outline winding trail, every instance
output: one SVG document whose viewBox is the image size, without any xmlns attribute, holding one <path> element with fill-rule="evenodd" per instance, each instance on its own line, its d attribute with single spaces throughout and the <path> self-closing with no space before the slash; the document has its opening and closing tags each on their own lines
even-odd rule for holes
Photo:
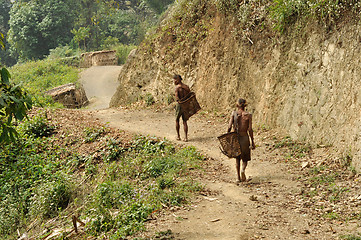
<svg viewBox="0 0 361 240">
<path fill-rule="evenodd" d="M 319 239 L 336 239 L 342 227 L 328 222 L 321 222 L 306 212 L 294 207 L 297 203 L 292 196 L 299 194 L 301 190 L 302 184 L 294 180 L 297 176 L 288 173 L 288 166 L 280 161 L 281 157 L 277 151 L 269 151 L 269 146 L 273 144 L 274 133 L 268 132 L 256 131 L 255 141 L 258 146 L 252 153 L 252 159 L 245 173 L 253 178 L 250 182 L 239 185 L 235 184 L 236 176 L 234 159 L 229 159 L 220 153 L 217 136 L 225 132 L 227 128 L 227 120 L 198 114 L 189 120 L 189 142 L 176 141 L 174 114 L 171 110 L 158 111 L 154 110 L 131 110 L 123 108 L 109 109 L 106 103 L 111 97 L 97 96 L 99 89 L 114 89 L 114 78 L 101 83 L 95 79 L 101 79 L 96 73 L 103 74 L 107 70 L 103 67 L 91 69 L 87 79 L 87 71 L 83 76 L 82 81 L 88 94 L 92 90 L 95 98 L 105 100 L 98 104 L 90 105 L 88 110 L 100 120 L 111 127 L 131 132 L 164 138 L 181 145 L 193 145 L 208 157 L 210 171 L 199 179 L 211 191 L 211 195 L 197 197 L 189 207 L 173 209 L 173 213 L 169 215 L 159 216 L 156 220 L 149 223 L 149 232 L 172 230 L 177 239 L 208 240 L 279 239 Z M 117 69 L 113 71 L 109 76 L 113 76 Z"/>
<path fill-rule="evenodd" d="M 189 120 L 189 143 L 175 141 L 175 126 L 173 113 L 167 112 L 156 112 L 149 110 L 103 109 L 95 112 L 96 116 L 103 122 L 112 127 L 131 132 L 164 138 L 168 139 L 182 145 L 193 145 L 209 158 L 217 168 L 213 171 L 222 171 L 222 173 L 215 173 L 215 177 L 205 177 L 200 180 L 213 192 L 218 193 L 214 196 L 205 196 L 196 200 L 190 209 L 179 210 L 170 216 L 166 216 L 153 226 L 159 231 L 170 229 L 181 239 L 252 239 L 256 236 L 262 236 L 268 239 L 304 239 L 304 237 L 289 236 L 288 230 L 293 226 L 307 225 L 307 218 L 302 216 L 296 217 L 291 213 L 282 209 L 271 209 L 263 202 L 266 198 L 262 192 L 264 186 L 282 187 L 291 191 L 297 191 L 297 183 L 292 181 L 291 176 L 287 174 L 286 170 L 282 171 L 282 166 L 276 165 L 270 162 L 265 151 L 265 147 L 260 147 L 254 151 L 252 160 L 247 169 L 247 175 L 252 177 L 252 181 L 246 184 L 235 185 L 236 173 L 233 159 L 229 159 L 220 153 L 216 136 L 226 131 L 227 124 L 213 120 L 204 121 L 200 115 Z M 273 213 L 281 217 L 284 224 L 277 224 L 267 228 L 262 226 L 263 230 L 258 227 L 257 219 L 262 217 L 263 213 Z M 257 135 L 255 141 L 259 143 L 261 136 Z M 272 196 L 276 199 L 280 196 Z"/>
<path fill-rule="evenodd" d="M 118 77 L 121 70 L 123 66 L 93 66 L 83 71 L 80 76 L 80 82 L 83 86 L 90 103 L 88 107 L 90 109 L 101 109 L 108 108 L 111 98 L 114 94 L 118 85 Z"/>
</svg>

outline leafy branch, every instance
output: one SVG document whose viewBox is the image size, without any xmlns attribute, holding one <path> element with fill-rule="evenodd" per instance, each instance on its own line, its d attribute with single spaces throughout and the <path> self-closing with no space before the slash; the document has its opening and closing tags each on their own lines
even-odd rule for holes
<svg viewBox="0 0 361 240">
<path fill-rule="evenodd" d="M 13 118 L 20 121 L 27 116 L 27 111 L 31 109 L 32 105 L 32 101 L 30 96 L 26 92 L 21 89 L 19 85 L 11 85 L 10 80 L 11 76 L 8 70 L 4 67 L 0 66 L 0 130 L 0 142 L 14 141 L 17 134 L 16 130 L 12 125 Z M 4 37 L 2 33 L 0 33 L 0 46 L 3 50 L 5 48 L 4 43 Z"/>
</svg>

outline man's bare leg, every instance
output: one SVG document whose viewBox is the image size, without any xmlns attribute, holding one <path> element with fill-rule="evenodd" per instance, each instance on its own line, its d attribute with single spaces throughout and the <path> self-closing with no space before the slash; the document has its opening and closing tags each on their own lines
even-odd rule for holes
<svg viewBox="0 0 361 240">
<path fill-rule="evenodd" d="M 183 125 L 184 129 L 185 137 L 184 141 L 187 142 L 188 140 L 188 128 L 187 121 L 183 121 Z"/>
<path fill-rule="evenodd" d="M 237 173 L 238 181 L 241 182 L 240 169 L 240 157 L 237 157 L 236 160 L 236 167 Z"/>
<path fill-rule="evenodd" d="M 180 125 L 179 120 L 176 120 L 176 126 L 177 136 L 177 140 L 181 140 L 179 130 L 180 132 Z"/>
<path fill-rule="evenodd" d="M 242 161 L 242 165 L 241 176 L 241 181 L 243 182 L 247 180 L 247 178 L 246 180 L 245 170 L 247 166 L 248 161 Z"/>
</svg>

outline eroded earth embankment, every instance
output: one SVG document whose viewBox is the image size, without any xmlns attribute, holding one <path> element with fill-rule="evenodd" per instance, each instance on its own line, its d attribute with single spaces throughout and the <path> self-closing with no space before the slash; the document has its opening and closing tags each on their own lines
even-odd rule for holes
<svg viewBox="0 0 361 240">
<path fill-rule="evenodd" d="M 353 164 L 357 169 L 361 170 L 361 80 L 360 55 L 361 49 L 360 40 L 361 26 L 352 22 L 344 22 L 330 31 L 316 25 L 307 27 L 301 30 L 286 32 L 281 36 L 277 36 L 266 29 L 253 33 L 247 37 L 246 41 L 242 40 L 234 34 L 232 24 L 216 10 L 209 8 L 198 21 L 206 26 L 205 32 L 199 40 L 192 38 L 197 24 L 184 31 L 189 35 L 183 35 L 171 28 L 167 28 L 166 22 L 157 30 L 156 37 L 143 43 L 136 52 L 131 54 L 119 77 L 119 86 L 110 104 L 114 107 L 137 100 L 141 95 L 152 94 L 157 101 L 166 102 L 170 100 L 173 89 L 171 77 L 175 73 L 182 74 L 185 83 L 191 86 L 204 110 L 224 112 L 234 107 L 234 103 L 238 97 L 246 98 L 249 103 L 248 110 L 254 114 L 254 120 L 256 124 L 283 130 L 294 139 L 308 142 L 314 146 L 319 145 L 333 146 L 340 151 L 340 155 L 347 155 L 353 157 Z"/>
</svg>

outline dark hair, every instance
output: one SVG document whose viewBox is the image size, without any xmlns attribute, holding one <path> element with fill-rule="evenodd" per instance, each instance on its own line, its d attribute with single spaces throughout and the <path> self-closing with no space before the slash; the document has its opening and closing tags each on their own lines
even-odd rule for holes
<svg viewBox="0 0 361 240">
<path fill-rule="evenodd" d="M 180 75 L 176 74 L 173 76 L 173 79 L 177 79 L 182 80 L 182 77 Z"/>
<path fill-rule="evenodd" d="M 247 103 L 245 99 L 240 98 L 237 103 L 239 106 L 243 108 L 247 106 Z"/>
</svg>

